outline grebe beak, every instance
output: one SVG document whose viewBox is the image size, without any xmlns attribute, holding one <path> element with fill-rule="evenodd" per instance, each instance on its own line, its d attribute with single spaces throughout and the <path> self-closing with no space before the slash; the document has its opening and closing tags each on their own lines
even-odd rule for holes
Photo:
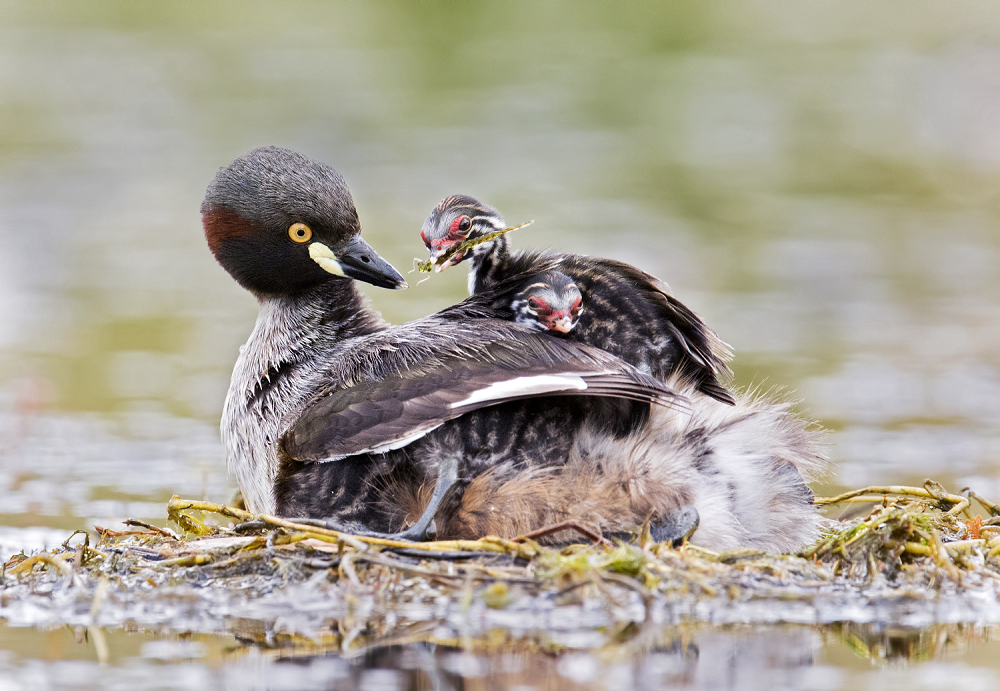
<svg viewBox="0 0 1000 691">
<path fill-rule="evenodd" d="M 379 287 L 393 289 L 403 289 L 407 287 L 406 281 L 398 271 L 359 236 L 355 236 L 339 247 L 339 251 L 333 259 L 341 270 L 341 275 L 363 281 Z M 329 269 L 321 263 L 324 268 Z"/>
</svg>

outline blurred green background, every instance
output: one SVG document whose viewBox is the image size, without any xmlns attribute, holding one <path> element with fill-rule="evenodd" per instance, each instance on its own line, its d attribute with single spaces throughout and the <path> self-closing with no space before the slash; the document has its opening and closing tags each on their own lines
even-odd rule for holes
<svg viewBox="0 0 1000 691">
<path fill-rule="evenodd" d="M 5 2 L 0 5 L 0 469 L 0 522 L 78 527 L 80 517 L 162 515 L 162 500 L 174 492 L 229 498 L 216 427 L 232 365 L 252 326 L 257 304 L 215 264 L 204 243 L 198 210 L 205 187 L 218 168 L 257 144 L 281 144 L 333 165 L 350 181 L 368 240 L 404 273 L 426 254 L 417 236 L 424 216 L 446 194 L 470 193 L 500 208 L 511 223 L 536 219 L 513 243 L 618 257 L 660 276 L 734 348 L 737 384 L 786 388 L 831 432 L 836 485 L 918 482 L 928 475 L 1000 499 L 1000 226 L 1000 15 L 994 2 L 631 2 L 379 2 Z M 398 293 L 363 287 L 377 308 L 394 323 L 422 316 L 464 297 L 465 275 L 459 268 Z"/>
</svg>

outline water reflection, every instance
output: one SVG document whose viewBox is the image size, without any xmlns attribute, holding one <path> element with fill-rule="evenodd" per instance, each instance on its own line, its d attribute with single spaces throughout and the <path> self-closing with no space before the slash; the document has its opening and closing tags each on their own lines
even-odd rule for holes
<svg viewBox="0 0 1000 691">
<path fill-rule="evenodd" d="M 911 661 L 918 662 L 938 660 L 956 657 L 967 651 L 974 645 L 990 644 L 995 630 L 966 625 L 933 625 L 926 627 L 905 627 L 882 624 L 867 624 L 845 623 L 831 626 L 825 633 L 826 639 L 840 641 L 855 653 L 858 657 L 876 662 Z"/>
<path fill-rule="evenodd" d="M 929 689 L 945 687 L 992 689 L 1000 680 L 993 630 L 961 626 L 878 630 L 864 626 L 848 626 L 820 632 L 806 627 L 746 627 L 662 631 L 656 643 L 640 655 L 620 650 L 551 652 L 528 648 L 493 651 L 421 643 L 373 648 L 348 657 L 304 647 L 296 649 L 272 649 L 249 646 L 226 636 L 163 637 L 139 632 L 108 631 L 109 665 L 98 665 L 85 630 L 28 631 L 0 627 L 0 643 L 9 651 L 0 661 L 0 689 L 29 687 L 61 689 L 106 688 L 195 689 L 346 689 L 373 690 L 497 688 L 538 689 L 593 689 L 648 688 L 760 690 L 768 689 L 835 690 L 876 686 L 886 689 Z M 900 666 L 901 662 L 920 660 L 926 664 L 915 667 Z"/>
</svg>

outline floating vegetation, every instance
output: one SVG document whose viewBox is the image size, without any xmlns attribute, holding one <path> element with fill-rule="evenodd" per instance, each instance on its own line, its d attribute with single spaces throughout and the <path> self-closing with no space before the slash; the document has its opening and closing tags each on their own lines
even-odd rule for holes
<svg viewBox="0 0 1000 691">
<path fill-rule="evenodd" d="M 494 649 L 515 643 L 545 650 L 601 644 L 640 644 L 650 623 L 891 622 L 928 626 L 938 621 L 1000 622 L 1000 508 L 968 489 L 954 495 L 933 481 L 921 487 L 871 487 L 816 501 L 819 506 L 864 504 L 864 515 L 837 523 L 817 542 L 796 555 L 774 555 L 746 549 L 716 553 L 686 543 L 677 548 L 652 542 L 644 530 L 631 543 L 603 540 L 551 548 L 529 539 L 505 540 L 497 538 L 411 543 L 352 535 L 218 504 L 172 498 L 166 509 L 178 532 L 129 520 L 127 530 L 78 531 L 59 548 L 33 555 L 19 554 L 3 564 L 0 615 L 19 625 L 134 626 L 157 630 L 231 633 L 272 646 L 304 644 L 345 651 L 418 640 Z M 973 513 L 974 503 L 986 514 Z"/>
<path fill-rule="evenodd" d="M 451 247 L 435 260 L 427 259 L 416 263 L 417 270 L 423 273 L 430 273 L 435 266 L 440 267 L 447 263 L 451 258 L 474 247 L 491 241 L 511 231 L 533 224 L 535 220 L 532 220 L 521 224 L 490 233 L 480 237 L 474 238 L 467 238 L 457 243 Z"/>
</svg>

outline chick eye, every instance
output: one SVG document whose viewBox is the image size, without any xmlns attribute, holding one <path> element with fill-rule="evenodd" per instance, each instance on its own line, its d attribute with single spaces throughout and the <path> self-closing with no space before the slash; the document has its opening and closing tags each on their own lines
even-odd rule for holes
<svg viewBox="0 0 1000 691">
<path fill-rule="evenodd" d="M 305 223 L 298 222 L 291 225 L 288 230 L 289 237 L 296 243 L 304 243 L 309 241 L 312 237 L 312 231 Z"/>
<path fill-rule="evenodd" d="M 468 232 L 471 227 L 471 219 L 467 216 L 460 216 L 453 219 L 449 225 L 448 234 L 449 239 L 455 239 L 459 238 Z"/>
</svg>

